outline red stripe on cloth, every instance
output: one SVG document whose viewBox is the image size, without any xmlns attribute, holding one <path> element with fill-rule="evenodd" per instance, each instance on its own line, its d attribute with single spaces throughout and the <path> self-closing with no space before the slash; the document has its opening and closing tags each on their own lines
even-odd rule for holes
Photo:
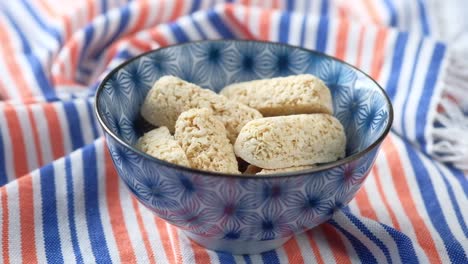
<svg viewBox="0 0 468 264">
<path fill-rule="evenodd" d="M 361 27 L 359 34 L 358 46 L 357 61 L 355 66 L 359 68 L 362 64 L 362 55 L 364 51 L 363 52 L 364 44 L 364 37 L 366 30 L 364 27 Z"/>
<path fill-rule="evenodd" d="M 192 247 L 194 254 L 195 263 L 201 264 L 210 263 L 211 261 L 206 249 L 197 244 L 193 241 L 190 239 L 189 238 L 190 244 L 191 248 Z"/>
<path fill-rule="evenodd" d="M 375 6 L 374 7 L 375 2 L 371 0 L 363 0 L 363 2 L 368 12 L 368 14 L 371 18 L 373 22 L 377 24 L 381 24 L 381 18 Z"/>
<path fill-rule="evenodd" d="M 322 228 L 328 243 L 332 248 L 332 253 L 334 257 L 336 263 L 343 264 L 350 264 L 352 263 L 347 252 L 347 250 L 339 234 L 334 227 L 327 223 L 320 225 L 320 228 Z"/>
<path fill-rule="evenodd" d="M 151 36 L 152 40 L 153 40 L 159 44 L 159 45 L 163 47 L 168 45 L 168 42 L 164 36 L 158 29 L 159 28 L 155 28 L 154 30 L 149 31 L 149 35 Z"/>
<path fill-rule="evenodd" d="M 184 5 L 184 1 L 182 0 L 171 0 L 176 2 L 175 3 L 173 7 L 172 14 L 170 18 L 170 21 L 173 21 L 177 19 L 181 16 L 182 16 Z"/>
<path fill-rule="evenodd" d="M 45 164 L 44 163 L 41 148 L 41 143 L 39 137 L 38 127 L 37 127 L 35 119 L 31 107 L 28 107 L 28 116 L 31 124 L 33 135 L 33 139 L 35 144 L 36 154 L 38 162 L 38 166 L 40 167 Z"/>
<path fill-rule="evenodd" d="M 132 205 L 136 216 L 139 229 L 142 236 L 143 241 L 146 253 L 151 264 L 155 264 L 155 255 L 151 248 L 150 242 L 149 240 L 147 231 L 144 225 L 142 215 L 141 217 L 141 212 L 139 208 L 138 201 L 133 197 L 131 198 L 132 202 Z"/>
<path fill-rule="evenodd" d="M 314 254 L 316 260 L 318 264 L 323 264 L 325 263 L 320 253 L 320 251 L 317 244 L 314 239 L 312 233 L 312 231 L 309 231 L 305 233 L 307 234 L 308 240 Z"/>
<path fill-rule="evenodd" d="M 377 217 L 376 213 L 371 204 L 367 193 L 367 189 L 365 185 L 364 185 L 358 192 L 355 198 L 359 210 L 361 215 L 368 218 L 375 220 L 378 220 Z"/>
<path fill-rule="evenodd" d="M 175 263 L 175 256 L 172 251 L 172 246 L 170 241 L 170 237 L 167 228 L 167 224 L 161 219 L 157 217 L 154 217 L 154 221 L 156 225 L 158 232 L 159 232 L 160 240 L 162 243 L 164 252 L 170 264 L 171 263 Z"/>
<path fill-rule="evenodd" d="M 67 43 L 69 50 L 70 59 L 68 63 L 70 64 L 70 70 L 71 76 L 66 76 L 66 77 L 74 79 L 74 75 L 75 76 L 77 72 L 78 62 L 79 44 L 76 38 L 77 37 L 70 39 L 71 40 Z"/>
<path fill-rule="evenodd" d="M 14 55 L 18 53 L 12 45 L 13 41 L 8 35 L 8 31 L 6 27 L 2 21 L 0 21 L 0 53 L 7 69 L 8 69 L 9 73 L 3 73 L 9 75 L 13 80 L 22 100 L 34 97 L 34 95 L 30 86 L 25 80 L 24 76 L 24 72 Z M 10 98 L 4 98 L 7 99 L 12 99 Z M 2 88 L 6 90 L 8 89 Z"/>
<path fill-rule="evenodd" d="M 26 147 L 19 119 L 17 115 L 16 111 L 13 106 L 9 104 L 5 104 L 3 109 L 10 135 L 10 141 L 12 145 L 14 145 L 13 151 L 13 155 L 14 167 L 16 177 L 20 177 L 28 172 L 28 164 L 26 152 Z"/>
<path fill-rule="evenodd" d="M 99 1 L 91 0 L 87 0 L 86 3 L 86 7 L 88 11 L 88 15 L 87 20 L 89 22 L 93 20 L 95 16 L 95 4 Z"/>
<path fill-rule="evenodd" d="M 62 157 L 65 151 L 63 140 L 63 137 L 61 131 L 61 125 L 56 111 L 52 104 L 44 104 L 43 108 L 46 120 L 49 133 L 49 138 L 52 139 L 50 143 L 51 143 L 52 152 L 54 160 Z"/>
<path fill-rule="evenodd" d="M 440 257 L 435 246 L 435 243 L 431 235 L 427 226 L 422 218 L 417 211 L 415 202 L 411 196 L 410 188 L 406 179 L 406 175 L 400 156 L 399 152 L 392 138 L 388 137 L 383 143 L 383 150 L 387 159 L 391 172 L 391 174 L 395 183 L 395 188 L 401 204 L 411 223 L 415 231 L 416 237 L 418 242 L 428 256 L 431 263 L 441 263 Z"/>
<path fill-rule="evenodd" d="M 227 4 L 224 11 L 228 20 L 227 22 L 228 22 L 238 30 L 240 34 L 242 34 L 243 38 L 250 39 L 256 39 L 254 35 L 251 32 L 246 25 L 247 25 L 247 23 L 243 23 L 238 20 L 235 15 L 235 9 L 240 7 L 231 4 Z M 246 16 L 250 16 L 250 9 L 248 8 L 244 8 L 246 15 Z"/>
<path fill-rule="evenodd" d="M 115 169 L 111 160 L 110 155 L 108 151 L 104 151 L 105 155 L 105 164 L 106 190 L 106 195 L 108 206 L 110 220 L 113 232 L 119 253 L 121 263 L 136 263 L 136 259 L 134 251 L 131 243 L 129 234 L 124 222 L 123 209 L 120 202 L 119 187 L 119 180 Z"/>
<path fill-rule="evenodd" d="M 269 40 L 269 36 L 271 21 L 272 12 L 271 10 L 263 9 L 261 12 L 259 22 L 260 23 L 259 28 L 260 29 L 259 32 L 260 32 L 259 39 L 264 40 Z"/>
<path fill-rule="evenodd" d="M 336 43 L 336 47 L 335 56 L 340 59 L 344 60 L 346 55 L 346 49 L 348 40 L 349 22 L 345 15 L 344 11 L 340 8 L 340 16 L 338 30 L 337 38 Z"/>
<path fill-rule="evenodd" d="M 8 195 L 6 189 L 7 188 L 1 188 L 0 191 L 1 200 L 2 212 L 2 246 L 3 262 L 4 264 L 8 264 L 10 263 L 9 254 L 9 222 Z"/>
<path fill-rule="evenodd" d="M 172 247 L 173 247 L 176 260 L 175 264 L 176 263 L 182 263 L 182 257 L 180 241 L 179 236 L 177 230 L 177 228 L 168 224 L 168 225 L 165 226 L 170 230 L 173 238 L 173 242 Z"/>
<path fill-rule="evenodd" d="M 134 38 L 131 38 L 129 41 L 130 44 L 135 47 L 143 51 L 148 51 L 152 49 L 151 44 L 145 41 Z"/>
<path fill-rule="evenodd" d="M 375 165 L 372 169 L 372 171 L 375 176 L 376 183 L 378 191 L 378 193 L 382 194 L 381 196 L 385 207 L 389 213 L 392 223 L 394 229 L 401 230 L 395 214 L 386 198 L 385 193 L 380 180 L 380 176 L 377 168 Z"/>
<path fill-rule="evenodd" d="M 150 9 L 148 1 L 138 1 L 140 2 L 136 2 L 139 6 L 140 13 L 138 15 L 138 19 L 130 31 L 130 34 L 135 32 L 138 31 L 143 30 L 146 24 L 148 19 L 149 9 Z"/>
<path fill-rule="evenodd" d="M 385 46 L 388 30 L 384 28 L 382 28 L 378 30 L 377 36 L 375 42 L 376 42 L 374 48 L 374 54 L 370 75 L 375 79 L 379 79 L 380 74 L 385 60 Z"/>
<path fill-rule="evenodd" d="M 278 9 L 280 6 L 279 0 L 273 0 L 272 8 L 274 9 Z"/>
<path fill-rule="evenodd" d="M 289 263 L 302 264 L 304 263 L 304 260 L 301 254 L 300 253 L 301 251 L 297 241 L 296 237 L 294 237 L 291 239 L 286 243 L 283 246 L 287 255 Z"/>
<path fill-rule="evenodd" d="M 38 263 L 36 245 L 35 237 L 34 206 L 33 195 L 34 197 L 34 190 L 31 175 L 24 175 L 18 182 L 20 213 L 21 239 L 22 259 L 23 263 Z"/>
</svg>

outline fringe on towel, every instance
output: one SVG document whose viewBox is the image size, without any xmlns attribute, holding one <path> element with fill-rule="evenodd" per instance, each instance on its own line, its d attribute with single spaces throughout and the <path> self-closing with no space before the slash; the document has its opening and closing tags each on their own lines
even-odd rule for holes
<svg viewBox="0 0 468 264">
<path fill-rule="evenodd" d="M 468 175 L 468 90 L 468 54 L 463 54 L 451 51 L 448 55 L 446 63 L 446 69 L 441 77 L 439 84 L 442 92 L 441 99 L 434 115 L 434 126 L 429 135 L 432 139 L 428 146 L 428 152 L 440 161 L 450 163 L 462 170 Z"/>
</svg>

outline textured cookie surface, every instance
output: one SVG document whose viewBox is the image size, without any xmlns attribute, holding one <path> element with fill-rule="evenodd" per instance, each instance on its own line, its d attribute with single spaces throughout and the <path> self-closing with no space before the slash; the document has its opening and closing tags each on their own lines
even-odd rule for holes
<svg viewBox="0 0 468 264">
<path fill-rule="evenodd" d="M 141 114 L 147 121 L 156 126 L 167 126 L 171 132 L 174 132 L 175 123 L 179 115 L 183 112 L 193 108 L 210 108 L 214 113 L 223 123 L 228 133 L 228 137 L 233 144 L 240 130 L 248 121 L 263 117 L 258 111 L 238 102 L 229 100 L 225 97 L 207 89 L 204 89 L 194 84 L 185 81 L 173 76 L 164 76 L 157 81 L 147 95 L 141 109 Z"/>
<path fill-rule="evenodd" d="M 328 88 L 319 78 L 309 74 L 298 75 L 261 80 L 257 80 L 246 82 L 232 84 L 224 88 L 220 93 L 228 98 L 247 105 L 258 110 L 265 116 L 273 116 L 297 114 L 322 113 L 333 114 L 333 108 L 331 94 Z"/>
<path fill-rule="evenodd" d="M 308 165 L 310 166 L 301 166 L 285 168 L 275 169 L 263 169 L 255 174 L 259 175 L 271 174 L 284 173 L 297 171 L 306 170 L 316 167 L 312 165 Z"/>
<path fill-rule="evenodd" d="M 177 120 L 175 127 L 175 138 L 179 143 L 186 154 L 191 167 L 197 169 L 218 172 L 239 174 L 237 161 L 234 152 L 233 147 L 228 139 L 226 130 L 223 124 L 218 118 L 214 116 L 212 110 L 205 108 L 200 108 L 196 109 L 191 109 L 182 113 Z"/>
<path fill-rule="evenodd" d="M 242 129 L 235 143 L 235 153 L 244 160 L 258 167 L 269 169 L 273 169 L 293 167 L 334 161 L 345 156 L 345 151 L 346 139 L 343 127 L 339 121 L 331 115 L 325 114 L 305 114 L 301 115 L 294 115 L 262 118 L 250 121 Z"/>
<path fill-rule="evenodd" d="M 146 133 L 138 140 L 137 147 L 144 152 L 150 155 L 163 160 L 180 165 L 184 166 L 189 167 L 189 163 L 184 151 L 178 143 L 170 133 L 167 127 L 159 127 L 161 128 L 154 129 Z"/>
</svg>

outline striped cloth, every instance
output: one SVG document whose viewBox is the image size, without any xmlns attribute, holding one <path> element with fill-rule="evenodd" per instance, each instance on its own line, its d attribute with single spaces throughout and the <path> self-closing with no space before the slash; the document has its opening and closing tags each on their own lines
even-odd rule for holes
<svg viewBox="0 0 468 264">
<path fill-rule="evenodd" d="M 144 1 L 104 0 L 69 1 L 61 0 L 1 0 L 0 5 L 0 217 L 0 263 L 229 263 L 468 263 L 468 183 L 467 179 L 468 161 L 468 78 L 468 59 L 445 43 L 434 40 L 443 37 L 437 17 L 439 10 L 433 1 L 371 0 L 346 1 L 306 0 L 253 0 L 231 1 L 209 0 L 162 0 Z M 291 240 L 279 249 L 261 254 L 238 256 L 206 250 L 186 238 L 179 230 L 154 216 L 131 196 L 116 174 L 92 109 L 93 95 L 99 81 L 108 71 L 123 61 L 142 52 L 162 46 L 193 40 L 219 38 L 259 39 L 283 42 L 318 50 L 345 60 L 369 73 L 385 88 L 395 107 L 395 119 L 392 131 L 384 143 L 370 176 L 354 200 L 328 222 Z"/>
</svg>

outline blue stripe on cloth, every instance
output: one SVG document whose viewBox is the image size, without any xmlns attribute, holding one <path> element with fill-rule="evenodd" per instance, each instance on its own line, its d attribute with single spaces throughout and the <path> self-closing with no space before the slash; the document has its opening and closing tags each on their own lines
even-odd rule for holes
<svg viewBox="0 0 468 264">
<path fill-rule="evenodd" d="M 280 260 L 279 262 L 278 256 L 275 250 L 271 250 L 263 253 L 261 253 L 262 259 L 265 264 L 280 264 Z"/>
<path fill-rule="evenodd" d="M 468 182 L 466 179 L 466 177 L 463 171 L 457 169 L 449 168 L 454 177 L 455 177 L 460 184 L 465 194 L 465 196 L 468 196 Z"/>
<path fill-rule="evenodd" d="M 50 263 L 64 263 L 58 226 L 58 220 L 56 204 L 55 174 L 53 164 L 49 164 L 40 169 L 41 196 L 42 200 L 42 213 L 43 235 L 46 259 Z"/>
<path fill-rule="evenodd" d="M 178 43 L 181 43 L 190 41 L 189 37 L 188 37 L 180 26 L 176 23 L 171 23 L 170 22 L 169 27 L 172 32 Z"/>
<path fill-rule="evenodd" d="M 329 6 L 328 8 L 328 1 L 322 0 L 321 10 L 320 11 L 321 15 L 319 21 L 317 34 L 316 39 L 316 50 L 320 51 L 321 52 L 325 52 L 326 46 L 327 46 L 328 26 L 329 22 L 328 13 Z"/>
<path fill-rule="evenodd" d="M 82 154 L 82 158 L 84 173 L 84 190 L 86 190 L 84 194 L 84 199 L 86 211 L 85 213 L 88 226 L 88 233 L 92 249 L 97 263 L 110 263 L 112 262 L 110 257 L 108 247 L 105 238 L 99 208 L 98 177 L 98 173 L 95 144 L 91 144 L 83 148 Z"/>
<path fill-rule="evenodd" d="M 200 9 L 200 7 L 201 1 L 199 0 L 192 0 L 193 3 L 191 8 L 190 13 L 192 13 Z"/>
<path fill-rule="evenodd" d="M 425 147 L 426 145 L 425 133 L 427 125 L 427 119 L 429 110 L 431 106 L 430 102 L 433 97 L 435 86 L 439 75 L 440 69 L 444 56 L 445 52 L 445 48 L 441 43 L 436 44 L 432 55 L 430 64 L 426 74 L 426 78 L 424 83 L 423 92 L 420 99 L 416 113 L 416 120 L 419 120 L 416 123 L 416 132 L 417 138 L 419 145 Z"/>
<path fill-rule="evenodd" d="M 416 183 L 418 184 L 420 192 L 422 198 L 427 212 L 429 216 L 429 219 L 434 227 L 440 235 L 449 256 L 451 263 L 468 263 L 468 260 L 463 248 L 458 240 L 457 241 L 448 225 L 442 210 L 429 174 L 419 155 L 410 143 L 404 141 L 405 147 L 412 165 L 416 179 Z"/>
<path fill-rule="evenodd" d="M 366 263 L 377 263 L 377 261 L 374 256 L 367 247 L 363 244 L 355 237 L 350 233 L 342 227 L 334 220 L 332 219 L 327 222 L 331 224 L 345 236 L 349 241 L 352 245 L 356 252 L 361 262 Z"/>
<path fill-rule="evenodd" d="M 305 41 L 306 28 L 307 20 L 307 16 L 305 15 L 303 16 L 302 17 L 301 27 L 300 40 L 300 46 L 303 47 L 304 47 Z"/>
<path fill-rule="evenodd" d="M 107 12 L 107 8 L 108 8 L 107 4 L 107 0 L 101 0 L 101 14 L 103 14 Z"/>
<path fill-rule="evenodd" d="M 402 263 L 419 263 L 413 244 L 410 238 L 408 238 L 405 234 L 394 229 L 386 225 L 382 224 L 380 224 L 394 240 L 397 247 L 398 251 L 401 261 L 394 261 L 393 263 L 399 262 Z"/>
<path fill-rule="evenodd" d="M 222 252 L 216 252 L 218 256 L 219 262 L 223 264 L 235 264 L 236 262 L 233 255 L 228 253 Z"/>
<path fill-rule="evenodd" d="M 251 259 L 249 255 L 244 255 L 243 257 L 245 262 L 247 263 L 245 264 L 252 264 L 252 263 Z"/>
<path fill-rule="evenodd" d="M 4 149 L 4 144 L 3 137 L 1 131 L 1 129 L 7 129 L 5 128 L 7 127 L 3 127 L 1 128 L 0 129 L 0 186 L 1 186 L 5 185 L 8 181 L 8 180 L 6 172 L 5 158 Z"/>
<path fill-rule="evenodd" d="M 84 41 L 80 55 L 79 61 L 78 62 L 78 66 L 81 72 L 87 72 L 85 71 L 89 69 L 82 69 L 83 67 L 82 65 L 83 61 L 88 54 L 89 43 L 90 44 L 91 43 L 94 33 L 94 26 L 90 25 L 87 25 L 84 30 Z M 86 74 L 88 75 L 92 72 L 88 72 Z"/>
<path fill-rule="evenodd" d="M 50 83 L 39 60 L 34 54 L 26 38 L 21 30 L 12 17 L 5 11 L 5 15 L 7 19 L 11 24 L 14 30 L 17 34 L 21 43 L 24 55 L 30 65 L 34 75 L 36 82 L 41 90 L 44 96 L 47 101 L 52 101 L 57 99 L 55 92 Z"/>
<path fill-rule="evenodd" d="M 460 224 L 466 238 L 467 236 L 468 238 L 468 229 L 465 222 L 463 217 L 461 214 L 461 210 L 458 202 L 453 192 L 453 189 L 450 184 L 446 178 L 446 175 L 442 172 L 438 166 L 436 166 L 439 173 L 441 175 L 444 182 L 447 188 L 447 191 L 449 195 L 449 198 L 451 202 L 454 207 L 455 214 L 457 219 Z"/>
<path fill-rule="evenodd" d="M 289 11 L 293 11 L 295 6 L 294 7 L 294 3 L 295 1 L 293 0 L 287 0 L 287 10 Z M 301 12 L 304 10 L 299 10 L 297 11 Z"/>
<path fill-rule="evenodd" d="M 20 0 L 21 4 L 24 6 L 26 11 L 30 14 L 33 19 L 40 27 L 44 29 L 44 31 L 48 33 L 56 39 L 60 46 L 62 46 L 63 42 L 62 36 L 58 30 L 50 26 L 46 25 L 46 23 L 40 18 L 38 13 L 31 7 L 31 3 L 30 1 Z M 38 34 L 38 32 L 35 33 Z"/>
<path fill-rule="evenodd" d="M 418 67 L 420 54 L 423 41 L 422 38 L 418 43 L 417 49 L 414 58 L 413 62 L 414 61 L 409 84 L 408 87 L 408 94 L 410 94 L 413 86 L 416 71 L 417 67 Z M 406 123 L 407 123 L 405 118 L 401 118 L 402 126 L 402 130 L 403 136 L 408 137 L 406 127 Z M 402 111 L 403 113 L 407 113 L 406 107 L 407 107 L 408 100 L 410 96 L 406 96 L 406 97 L 403 104 Z"/>
<path fill-rule="evenodd" d="M 222 37 L 228 39 L 235 38 L 236 36 L 226 25 L 226 24 L 219 16 L 214 10 L 210 10 L 208 11 L 207 12 L 207 17 L 210 22 L 215 28 Z"/>
<path fill-rule="evenodd" d="M 406 45 L 408 41 L 408 33 L 404 33 L 400 32 L 397 36 L 394 51 L 391 67 L 390 75 L 386 87 L 386 91 L 390 99 L 390 100 L 394 100 L 399 80 L 405 54 Z"/>
<path fill-rule="evenodd" d="M 288 32 L 290 31 L 290 13 L 288 12 L 283 12 L 280 18 L 280 21 L 278 33 L 278 38 L 279 42 L 286 43 L 288 43 L 289 36 Z"/>
<path fill-rule="evenodd" d="M 430 31 L 427 16 L 425 7 L 425 3 L 421 0 L 417 0 L 418 6 L 420 13 L 421 23 L 422 31 L 424 35 L 429 35 L 430 33 Z"/>
<path fill-rule="evenodd" d="M 121 35 L 129 24 L 130 18 L 130 10 L 128 5 L 125 5 L 119 9 L 120 14 L 119 15 L 120 19 L 119 24 L 117 28 L 113 33 L 109 40 L 105 41 L 103 45 L 96 49 L 97 50 L 90 55 L 90 56 L 95 59 L 99 57 L 103 50 L 104 50 L 110 45 L 116 41 Z M 104 28 L 103 32 L 107 32 L 108 28 L 109 19 L 107 17 L 105 20 Z"/>
<path fill-rule="evenodd" d="M 386 5 L 387 9 L 389 12 L 390 19 L 389 24 L 392 27 L 396 27 L 397 25 L 397 13 L 394 5 L 392 2 L 392 0 L 384 0 L 384 4 Z"/>
<path fill-rule="evenodd" d="M 345 214 L 352 223 L 366 236 L 375 244 L 381 249 L 385 256 L 388 263 L 392 263 L 395 261 L 392 261 L 389 250 L 388 249 L 383 242 L 374 235 L 359 219 L 350 213 L 348 212 L 344 212 Z"/>
<path fill-rule="evenodd" d="M 82 253 L 79 246 L 76 227 L 75 219 L 74 196 L 73 178 L 72 171 L 72 166 L 71 161 L 69 155 L 65 159 L 65 169 L 67 196 L 68 211 L 68 215 L 70 231 L 71 240 L 76 262 L 79 263 L 83 263 Z"/>
<path fill-rule="evenodd" d="M 84 145 L 84 141 L 80 122 L 80 118 L 77 110 L 76 107 L 73 102 L 69 101 L 63 103 L 63 108 L 65 112 L 69 129 L 69 132 L 71 136 L 72 149 L 74 150 L 83 146 Z"/>
<path fill-rule="evenodd" d="M 88 117 L 90 121 L 91 124 L 91 128 L 93 133 L 93 137 L 96 138 L 99 136 L 99 132 L 97 127 L 96 120 L 94 113 L 92 102 L 88 101 L 86 103 L 88 113 Z"/>
<path fill-rule="evenodd" d="M 195 19 L 191 19 L 192 22 L 194 26 L 197 31 L 197 32 L 201 37 L 201 38 L 205 40 L 208 39 L 207 35 L 205 33 L 202 28 Z"/>
</svg>

